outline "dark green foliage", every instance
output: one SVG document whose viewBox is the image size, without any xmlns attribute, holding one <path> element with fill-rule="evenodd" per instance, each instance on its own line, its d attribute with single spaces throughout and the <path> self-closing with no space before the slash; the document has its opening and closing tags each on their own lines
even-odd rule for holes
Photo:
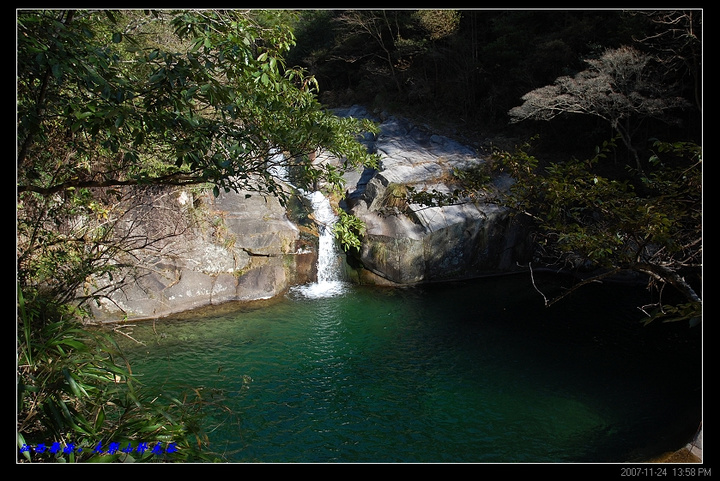
<svg viewBox="0 0 720 481">
<path fill-rule="evenodd" d="M 646 315 L 644 321 L 689 321 L 690 325 L 699 324 L 702 314 L 702 302 L 699 290 L 702 280 L 702 164 L 700 146 L 690 142 L 671 143 L 655 141 L 653 147 L 656 153 L 649 161 L 651 167 L 643 172 L 615 166 L 609 160 L 615 148 L 615 139 L 598 146 L 592 159 L 581 160 L 573 158 L 559 162 L 541 163 L 531 152 L 531 143 L 526 144 L 511 152 L 497 150 L 488 162 L 470 171 L 456 173 L 457 181 L 462 187 L 450 193 L 409 190 L 407 200 L 424 205 L 445 205 L 478 200 L 496 203 L 510 209 L 512 214 L 530 219 L 535 226 L 533 236 L 536 248 L 533 263 L 536 267 L 578 272 L 587 278 L 550 305 L 583 285 L 625 272 L 639 274 L 648 279 L 649 287 L 660 294 L 660 301 L 642 308 Z M 498 192 L 489 187 L 489 180 L 506 173 L 514 180 L 507 191 Z"/>
<path fill-rule="evenodd" d="M 269 12 L 258 19 L 244 12 L 186 11 L 154 17 L 135 12 L 117 12 L 117 23 L 101 22 L 100 12 L 19 12 L 18 133 L 18 190 L 50 193 L 75 187 L 151 184 L 213 184 L 219 189 L 251 189 L 280 194 L 270 163 L 274 153 L 285 152 L 284 164 L 306 162 L 308 154 L 323 149 L 346 158 L 352 164 L 372 163 L 372 159 L 355 139 L 355 135 L 374 127 L 368 122 L 340 120 L 324 111 L 315 99 L 316 82 L 302 70 L 287 67 L 283 57 L 294 43 L 293 33 Z M 332 172 L 322 172 L 332 185 L 341 182 Z M 120 35 L 119 28 L 133 32 Z"/>
<path fill-rule="evenodd" d="M 596 270 L 601 277 L 625 271 L 637 272 L 649 277 L 650 284 L 662 292 L 665 286 L 671 287 L 686 301 L 677 307 L 665 306 L 661 301 L 651 319 L 698 321 L 702 312 L 701 297 L 695 292 L 699 286 L 702 263 L 702 196 L 701 189 L 702 167 L 699 147 L 691 143 L 670 144 L 657 141 L 654 146 L 658 154 L 651 160 L 652 170 L 645 173 L 628 170 L 625 175 L 603 176 L 601 166 L 615 144 L 610 142 L 599 148 L 593 158 L 586 160 L 569 159 L 540 168 L 537 160 L 524 148 L 513 153 L 498 152 L 495 157 L 496 166 L 502 171 L 508 171 L 516 181 L 500 202 L 519 214 L 529 216 L 537 225 L 538 260 L 540 265 L 553 265 Z"/>
</svg>

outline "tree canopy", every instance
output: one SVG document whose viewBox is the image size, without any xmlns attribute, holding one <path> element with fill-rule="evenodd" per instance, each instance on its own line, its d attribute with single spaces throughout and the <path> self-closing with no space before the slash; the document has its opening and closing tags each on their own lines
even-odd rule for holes
<svg viewBox="0 0 720 481">
<path fill-rule="evenodd" d="M 648 161 L 650 166 L 647 174 L 625 178 L 604 174 L 607 169 L 603 166 L 615 146 L 612 141 L 597 150 L 596 156 L 586 160 L 571 159 L 542 166 L 526 146 L 514 152 L 499 152 L 495 154 L 495 167 L 510 173 L 516 182 L 499 201 L 517 214 L 529 217 L 537 227 L 535 233 L 537 266 L 562 268 L 587 272 L 586 278 L 574 288 L 625 272 L 641 273 L 649 278 L 649 285 L 662 295 L 656 302 L 643 308 L 648 322 L 656 319 L 689 321 L 692 326 L 700 322 L 702 307 L 700 288 L 702 263 L 702 172 L 701 149 L 694 143 L 671 143 L 654 141 L 655 154 Z M 664 292 L 664 286 L 670 286 L 679 296 Z"/>
<path fill-rule="evenodd" d="M 515 149 L 495 148 L 488 162 L 470 171 L 457 172 L 458 179 L 466 187 L 450 194 L 411 191 L 413 201 L 430 204 L 472 201 L 482 197 L 484 201 L 500 203 L 533 223 L 536 251 L 533 266 L 578 272 L 585 279 L 572 289 L 622 273 L 640 274 L 649 280 L 650 291 L 659 296 L 643 308 L 646 319 L 685 320 L 694 325 L 700 321 L 702 309 L 702 151 L 689 124 L 696 122 L 696 84 L 683 81 L 696 78 L 701 16 L 688 12 L 646 12 L 633 18 L 653 19 L 629 43 L 595 50 L 584 61 L 585 67 L 533 88 L 521 96 L 521 104 L 507 109 L 511 125 L 526 124 L 523 138 L 530 138 L 529 133 L 556 128 L 556 138 L 539 149 L 537 140 L 520 141 Z M 492 196 L 483 186 L 498 172 L 509 173 L 515 183 L 501 196 Z M 605 141 L 592 152 L 589 132 L 595 127 L 586 119 L 599 119 L 605 126 Z M 588 155 L 577 159 L 567 145 L 576 142 L 569 119 L 581 126 L 578 133 Z M 631 162 L 621 161 L 629 152 Z"/>
<path fill-rule="evenodd" d="M 620 137 L 625 145 L 632 153 L 638 170 L 642 169 L 634 142 L 634 135 L 640 123 L 649 118 L 662 119 L 672 123 L 678 122 L 670 113 L 689 104 L 685 99 L 673 92 L 657 68 L 651 65 L 652 57 L 628 46 L 606 50 L 598 59 L 586 59 L 589 68 L 571 76 L 563 76 L 556 79 L 553 84 L 536 89 L 522 96 L 523 103 L 509 111 L 512 123 L 532 119 L 549 121 L 560 115 L 576 114 L 593 116 L 604 120 Z"/>
<path fill-rule="evenodd" d="M 268 19 L 245 11 L 184 10 L 179 12 L 99 11 L 19 11 L 18 16 L 18 191 L 48 194 L 72 188 L 159 184 L 183 185 L 209 183 L 220 189 L 254 189 L 278 193 L 273 165 L 302 164 L 309 170 L 322 168 L 309 164 L 307 156 L 323 148 L 358 165 L 372 160 L 353 135 L 373 127 L 367 123 L 335 117 L 322 108 L 316 100 L 316 81 L 300 69 L 287 67 L 283 58 L 295 41 L 291 31 Z M 327 170 L 319 173 L 332 183 L 338 183 L 338 173 Z"/>
</svg>

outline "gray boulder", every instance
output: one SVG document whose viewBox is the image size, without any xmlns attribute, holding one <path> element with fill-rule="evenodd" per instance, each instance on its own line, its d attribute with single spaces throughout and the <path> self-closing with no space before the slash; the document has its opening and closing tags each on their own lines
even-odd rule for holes
<svg viewBox="0 0 720 481">
<path fill-rule="evenodd" d="M 513 221 L 507 210 L 491 203 L 469 201 L 453 205 L 431 207 L 415 204 L 403 204 L 402 197 L 409 186 L 416 189 L 449 193 L 455 189 L 453 170 L 475 166 L 485 161 L 476 151 L 449 138 L 435 134 L 399 118 L 388 117 L 381 124 L 381 131 L 377 138 L 367 142 L 370 150 L 380 154 L 380 165 L 376 171 L 355 172 L 347 177 L 350 181 L 357 181 L 354 188 L 348 191 L 346 209 L 365 222 L 366 230 L 357 260 L 368 273 L 362 277 L 370 282 L 405 284 L 463 279 L 518 270 L 517 262 L 527 259 L 526 233 L 522 226 Z M 500 191 L 510 186 L 511 179 L 500 176 L 489 189 Z M 339 114 L 360 116 L 368 114 L 359 108 Z"/>
</svg>

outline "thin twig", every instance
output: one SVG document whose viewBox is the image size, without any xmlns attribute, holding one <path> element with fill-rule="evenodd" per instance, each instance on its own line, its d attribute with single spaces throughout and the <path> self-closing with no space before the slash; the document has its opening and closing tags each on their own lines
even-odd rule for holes
<svg viewBox="0 0 720 481">
<path fill-rule="evenodd" d="M 547 298 L 537 287 L 535 283 L 535 281 L 531 264 L 529 261 L 528 265 L 530 272 L 532 282 L 533 286 L 537 292 L 541 294 L 544 300 L 545 306 L 549 306 L 549 302 Z"/>
<path fill-rule="evenodd" d="M 117 326 L 113 328 L 113 331 L 125 336 L 135 342 L 142 345 L 146 345 L 145 343 L 137 340 L 128 334 L 120 330 L 123 327 L 132 327 L 130 326 Z"/>
</svg>

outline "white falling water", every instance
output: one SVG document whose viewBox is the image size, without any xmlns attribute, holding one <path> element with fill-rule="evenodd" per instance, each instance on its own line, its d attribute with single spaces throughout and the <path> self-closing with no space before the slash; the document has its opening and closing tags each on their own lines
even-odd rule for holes
<svg viewBox="0 0 720 481">
<path fill-rule="evenodd" d="M 313 208 L 315 220 L 318 225 L 319 241 L 317 267 L 317 282 L 297 287 L 294 291 L 300 293 L 306 297 L 313 298 L 330 297 L 342 293 L 345 289 L 345 285 L 339 275 L 339 255 L 332 230 L 333 226 L 338 218 L 332 208 L 328 199 L 321 192 L 317 191 L 309 195 Z"/>
</svg>

